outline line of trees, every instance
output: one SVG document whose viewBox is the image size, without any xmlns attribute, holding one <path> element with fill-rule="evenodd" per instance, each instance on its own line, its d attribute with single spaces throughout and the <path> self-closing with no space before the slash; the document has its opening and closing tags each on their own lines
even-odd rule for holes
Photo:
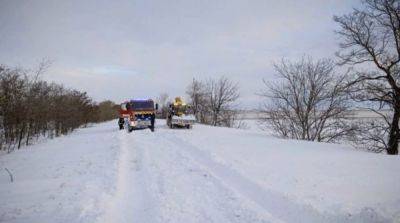
<svg viewBox="0 0 400 223">
<path fill-rule="evenodd" d="M 275 69 L 282 81 L 278 83 L 265 82 L 267 88 L 261 95 L 268 98 L 268 103 L 263 109 L 268 115 L 268 119 L 264 119 L 278 134 L 284 137 L 316 141 L 332 141 L 339 140 L 344 137 L 351 138 L 356 144 L 365 146 L 376 152 L 385 151 L 389 154 L 397 155 L 400 138 L 400 27 L 400 1 L 394 0 L 362 0 L 362 9 L 355 9 L 352 13 L 341 16 L 335 16 L 334 20 L 340 27 L 337 33 L 340 39 L 340 49 L 337 55 L 340 61 L 337 65 L 330 60 L 320 60 L 304 59 L 298 62 L 283 61 L 275 65 Z M 348 111 L 349 101 L 353 105 L 366 108 L 381 116 L 381 120 L 371 120 L 366 123 L 350 121 L 345 118 Z M 344 76 L 335 71 L 336 66 L 344 66 L 348 68 L 348 72 Z"/>
<path fill-rule="evenodd" d="M 115 117 L 115 105 L 111 102 L 105 102 L 98 105 L 84 92 L 68 89 L 60 85 L 40 80 L 39 77 L 49 64 L 41 63 L 38 70 L 34 72 L 18 68 L 10 68 L 0 64 L 0 150 L 6 150 L 10 151 L 15 148 L 19 148 L 24 144 L 28 145 L 32 139 L 42 136 L 49 137 L 53 137 L 68 133 L 81 126 L 89 123 L 107 120 Z"/>
</svg>

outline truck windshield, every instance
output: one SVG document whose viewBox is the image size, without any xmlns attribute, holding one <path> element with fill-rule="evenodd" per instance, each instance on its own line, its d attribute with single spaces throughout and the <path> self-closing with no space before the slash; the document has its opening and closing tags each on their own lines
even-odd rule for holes
<svg viewBox="0 0 400 223">
<path fill-rule="evenodd" d="M 134 100 L 130 102 L 131 109 L 134 110 L 153 110 L 154 108 L 154 102 L 149 100 L 150 101 L 136 101 Z"/>
</svg>

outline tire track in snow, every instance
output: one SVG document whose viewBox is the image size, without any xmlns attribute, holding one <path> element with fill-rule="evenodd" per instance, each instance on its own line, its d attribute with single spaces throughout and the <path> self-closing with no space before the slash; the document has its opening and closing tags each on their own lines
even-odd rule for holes
<svg viewBox="0 0 400 223">
<path fill-rule="evenodd" d="M 160 131 L 153 135 L 144 134 L 140 135 L 142 147 L 148 149 L 151 154 L 149 162 L 147 163 L 150 167 L 150 177 L 152 184 L 153 192 L 158 197 L 157 202 L 160 206 L 159 211 L 161 222 L 258 222 L 262 223 L 273 222 L 282 222 L 272 216 L 252 202 L 242 197 L 222 184 L 200 165 L 192 159 L 192 157 L 182 153 L 183 146 L 171 141 L 164 136 L 169 130 L 160 129 Z"/>
<path fill-rule="evenodd" d="M 135 135 L 121 131 L 119 135 L 120 147 L 120 153 L 118 162 L 116 187 L 115 188 L 115 192 L 109 200 L 108 198 L 104 215 L 97 221 L 106 223 L 113 222 L 123 223 L 128 222 L 155 222 L 154 215 L 155 211 L 151 196 L 147 190 L 147 174 L 146 165 L 144 165 L 145 151 L 141 148 L 137 146 Z"/>
<path fill-rule="evenodd" d="M 286 222 L 302 222 L 306 223 L 321 222 L 331 223 L 370 222 L 391 222 L 368 209 L 356 215 L 349 215 L 345 213 L 338 215 L 332 215 L 329 213 L 320 213 L 309 205 L 300 204 L 279 193 L 267 190 L 244 177 L 234 170 L 214 161 L 210 154 L 198 148 L 198 147 L 175 135 L 169 134 L 164 138 L 175 144 L 180 146 L 176 148 L 182 148 L 181 152 L 191 157 L 205 168 L 225 186 L 248 198 L 256 203 L 263 208 L 274 217 Z"/>
</svg>

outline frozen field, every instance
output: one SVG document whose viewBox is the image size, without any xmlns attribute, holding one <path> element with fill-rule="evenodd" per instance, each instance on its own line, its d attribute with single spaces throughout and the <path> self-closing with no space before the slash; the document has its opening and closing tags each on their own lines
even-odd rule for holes
<svg viewBox="0 0 400 223">
<path fill-rule="evenodd" d="M 129 133 L 117 130 L 116 120 L 79 130 L 70 135 L 46 141 L 0 157 L 0 222 L 115 222 L 120 223 L 133 222 L 285 222 L 400 222 L 400 157 L 381 155 L 359 151 L 342 145 L 276 139 L 268 136 L 254 126 L 247 130 L 242 130 L 195 125 L 192 130 L 166 129 L 163 120 L 159 120 L 155 133 L 146 130 Z M 6 168 L 13 174 L 14 182 L 10 182 Z"/>
</svg>

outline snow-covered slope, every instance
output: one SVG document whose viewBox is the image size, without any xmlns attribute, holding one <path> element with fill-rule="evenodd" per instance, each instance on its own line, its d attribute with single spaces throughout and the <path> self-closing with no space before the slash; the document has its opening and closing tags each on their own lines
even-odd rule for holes
<svg viewBox="0 0 400 223">
<path fill-rule="evenodd" d="M 117 130 L 116 120 L 89 128 L 81 129 L 70 135 L 38 144 L 13 153 L 0 156 L 0 222 L 188 222 L 400 222 L 400 157 L 380 155 L 354 150 L 345 146 L 277 139 L 255 130 L 240 130 L 196 125 L 192 130 L 168 129 L 160 119 L 155 133 L 146 130 L 129 133 Z M 11 182 L 5 167 L 14 174 L 14 182 Z"/>
</svg>

